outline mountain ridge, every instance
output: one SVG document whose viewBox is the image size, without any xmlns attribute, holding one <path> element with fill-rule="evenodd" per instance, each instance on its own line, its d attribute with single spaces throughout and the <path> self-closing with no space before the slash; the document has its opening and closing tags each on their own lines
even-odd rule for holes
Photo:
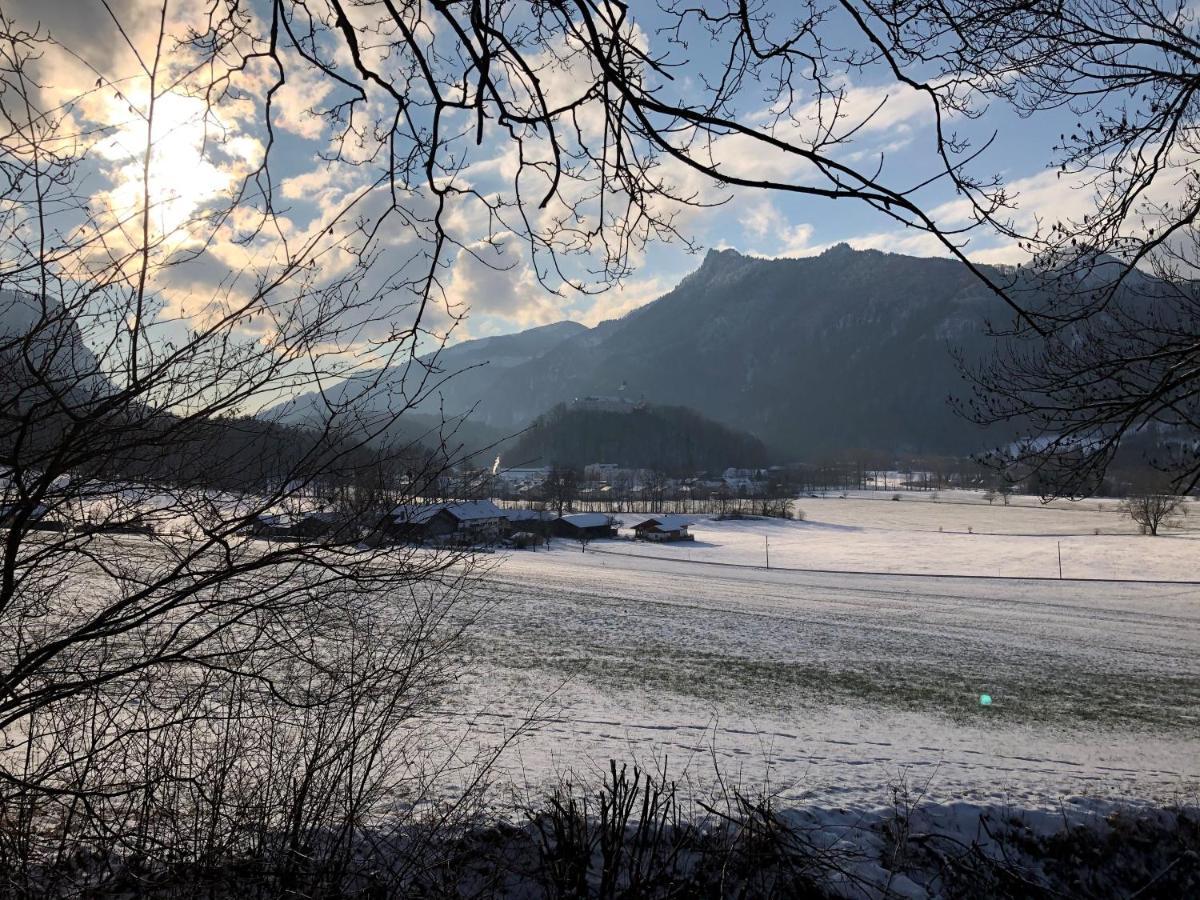
<svg viewBox="0 0 1200 900">
<path fill-rule="evenodd" d="M 461 414 L 474 405 L 474 420 L 505 433 L 515 433 L 558 404 L 588 395 L 622 395 L 666 406 L 680 406 L 764 440 L 776 458 L 792 460 L 850 448 L 929 453 L 967 453 L 989 444 L 982 432 L 950 410 L 946 397 L 962 387 L 951 349 L 974 359 L 989 346 L 985 322 L 1006 310 L 966 266 L 951 259 L 914 257 L 838 244 L 815 256 L 765 260 L 730 249 L 709 250 L 699 267 L 662 296 L 618 318 L 589 327 L 567 322 L 457 345 L 442 352 L 439 365 L 469 360 L 478 365 L 452 381 L 453 403 L 440 396 L 448 414 Z"/>
</svg>

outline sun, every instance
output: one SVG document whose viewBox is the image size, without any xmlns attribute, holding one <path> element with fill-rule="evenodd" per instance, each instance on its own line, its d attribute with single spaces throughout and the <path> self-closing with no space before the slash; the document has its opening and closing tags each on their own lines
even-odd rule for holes
<svg viewBox="0 0 1200 900">
<path fill-rule="evenodd" d="M 157 241 L 186 242 L 195 236 L 195 226 L 201 213 L 232 190 L 245 173 L 257 147 L 257 140 L 238 134 L 235 126 L 221 121 L 202 99 L 177 93 L 163 93 L 154 104 L 148 176 L 144 168 L 148 126 L 146 113 L 148 102 L 135 107 L 121 99 L 113 102 L 113 133 L 96 148 L 100 156 L 108 162 L 112 188 L 104 192 L 103 200 L 120 221 L 139 221 L 144 201 L 144 187 L 148 187 L 150 239 Z"/>
</svg>

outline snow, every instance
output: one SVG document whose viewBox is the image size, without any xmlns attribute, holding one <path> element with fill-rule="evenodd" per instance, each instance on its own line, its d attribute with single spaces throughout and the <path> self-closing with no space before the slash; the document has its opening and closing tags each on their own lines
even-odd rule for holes
<svg viewBox="0 0 1200 900">
<path fill-rule="evenodd" d="M 561 517 L 562 521 L 579 528 L 588 528 L 609 526 L 610 522 L 610 518 L 607 514 L 593 513 L 577 513 L 575 514 L 568 514 Z"/>
<path fill-rule="evenodd" d="M 503 514 L 506 519 L 511 522 L 547 521 L 555 518 L 554 514 L 548 511 L 541 510 L 513 508 L 503 510 Z"/>
<path fill-rule="evenodd" d="M 1168 802 L 1200 797 L 1200 587 L 1188 584 L 942 577 L 919 573 L 940 568 L 982 576 L 998 561 L 1007 574 L 1049 575 L 1044 544 L 1063 540 L 1067 574 L 1189 578 L 1198 545 L 1189 530 L 1156 539 L 1133 534 L 1111 504 L 1064 507 L 935 504 L 833 499 L 804 502 L 817 522 L 701 521 L 692 527 L 698 542 L 685 548 L 599 540 L 583 555 L 565 541 L 556 550 L 500 556 L 477 593 L 490 606 L 471 649 L 474 675 L 444 714 L 450 731 L 469 719 L 483 730 L 476 740 L 502 741 L 531 714 L 537 725 L 501 760 L 505 771 L 525 785 L 551 781 L 567 769 L 582 774 L 604 770 L 609 758 L 652 765 L 668 756 L 672 775 L 703 785 L 717 777 L 770 788 L 785 806 L 872 809 L 886 803 L 890 785 L 919 783 L 929 802 L 1055 810 L 1065 798 Z M 832 568 L 891 568 L 917 573 L 907 577 L 756 568 L 766 536 L 772 559 Z M 976 534 L 936 532 L 937 522 L 956 524 L 955 515 L 974 518 Z M 1090 534 L 1096 521 L 1116 533 Z M 735 565 L 701 565 L 700 557 Z"/>
<path fill-rule="evenodd" d="M 489 500 L 448 503 L 417 505 L 405 504 L 397 507 L 392 511 L 392 515 L 397 524 L 409 523 L 422 525 L 444 510 L 461 522 L 504 518 L 506 513 Z"/>
<path fill-rule="evenodd" d="M 642 526 L 653 525 L 657 526 L 657 530 L 661 532 L 672 532 L 686 529 L 691 525 L 691 520 L 682 516 L 676 515 L 662 515 L 646 519 L 639 523 Z"/>
<path fill-rule="evenodd" d="M 1058 578 L 1060 548 L 1063 578 L 1200 581 L 1200 508 L 1182 520 L 1183 528 L 1167 528 L 1156 537 L 1144 536 L 1113 500 L 1042 505 L 1034 498 L 1019 498 L 1006 508 L 999 499 L 991 506 L 974 495 L 973 500 L 947 499 L 945 493 L 935 502 L 920 494 L 901 494 L 901 501 L 862 497 L 801 498 L 796 504 L 806 517 L 804 521 L 751 519 L 721 521 L 690 516 L 693 544 L 619 544 L 611 550 L 677 560 L 756 566 L 764 566 L 768 547 L 771 567 L 890 574 L 937 574 L 1017 578 Z M 632 525 L 645 516 L 623 517 L 623 534 L 632 535 Z"/>
</svg>

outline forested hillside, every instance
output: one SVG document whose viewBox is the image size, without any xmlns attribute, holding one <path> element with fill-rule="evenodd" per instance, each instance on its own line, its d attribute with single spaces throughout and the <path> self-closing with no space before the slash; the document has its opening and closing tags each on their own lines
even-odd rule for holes
<svg viewBox="0 0 1200 900">
<path fill-rule="evenodd" d="M 572 407 L 564 404 L 541 416 L 508 453 L 508 458 L 520 464 L 555 464 L 580 468 L 593 463 L 613 463 L 624 467 L 653 469 L 673 474 L 689 474 L 701 471 L 721 470 L 729 466 L 756 467 L 766 465 L 768 457 L 765 445 L 753 436 L 716 423 L 687 408 L 646 406 L 626 412 L 614 412 Z"/>
</svg>

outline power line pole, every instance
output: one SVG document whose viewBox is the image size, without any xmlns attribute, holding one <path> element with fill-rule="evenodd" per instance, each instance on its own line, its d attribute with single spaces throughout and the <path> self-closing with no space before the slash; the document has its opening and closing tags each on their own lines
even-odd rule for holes
<svg viewBox="0 0 1200 900">
<path fill-rule="evenodd" d="M 1063 577 L 1062 566 L 1061 541 L 1058 541 L 1057 548 L 1058 546 L 1058 564 L 1059 578 L 1061 581 Z"/>
</svg>

